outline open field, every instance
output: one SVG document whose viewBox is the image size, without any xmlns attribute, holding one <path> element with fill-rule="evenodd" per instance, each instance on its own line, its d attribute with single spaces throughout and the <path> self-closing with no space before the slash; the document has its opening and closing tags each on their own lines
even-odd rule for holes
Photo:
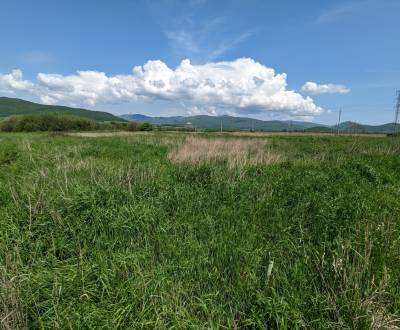
<svg viewBox="0 0 400 330">
<path fill-rule="evenodd" d="M 0 327 L 6 329 L 30 328 L 177 329 L 297 329 L 400 329 L 400 138 L 365 136 L 340 136 L 244 134 L 126 133 L 116 135 L 95 132 L 52 136 L 46 133 L 1 133 L 0 141 Z"/>
</svg>

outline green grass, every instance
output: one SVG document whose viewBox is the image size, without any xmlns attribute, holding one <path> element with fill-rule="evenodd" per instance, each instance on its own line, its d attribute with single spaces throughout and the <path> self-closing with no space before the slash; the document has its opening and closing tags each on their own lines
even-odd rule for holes
<svg viewBox="0 0 400 330">
<path fill-rule="evenodd" d="M 44 133 L 26 134 L 2 133 L 0 138 L 0 319 L 4 328 L 139 329 L 200 329 L 258 329 L 361 329 L 398 327 L 400 314 L 400 138 L 340 137 L 268 137 L 269 147 L 283 157 L 282 162 L 266 165 L 230 168 L 223 162 L 208 164 L 172 164 L 167 157 L 170 147 L 186 138 L 184 134 L 153 133 L 107 138 L 86 138 L 67 136 L 50 136 Z"/>
</svg>

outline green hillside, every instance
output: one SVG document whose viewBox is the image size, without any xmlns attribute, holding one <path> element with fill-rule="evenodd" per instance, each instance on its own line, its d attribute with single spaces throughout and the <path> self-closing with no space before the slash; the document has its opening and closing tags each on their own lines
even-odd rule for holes
<svg viewBox="0 0 400 330">
<path fill-rule="evenodd" d="M 331 127 L 321 126 L 316 126 L 312 127 L 305 129 L 305 132 L 314 133 L 330 133 L 335 132 L 335 129 Z"/>
<path fill-rule="evenodd" d="M 62 106 L 45 105 L 31 102 L 20 99 L 4 97 L 0 97 L 0 117 L 7 117 L 13 115 L 31 114 L 40 112 L 44 113 L 55 112 L 83 117 L 101 122 L 112 121 L 126 121 L 107 112 L 95 111 L 85 109 Z"/>
<path fill-rule="evenodd" d="M 395 129 L 395 125 L 394 123 L 390 123 L 379 125 L 367 125 L 349 121 L 348 121 L 341 123 L 339 126 L 339 131 L 352 133 L 353 132 L 360 133 L 358 132 L 377 133 L 392 133 Z"/>
<path fill-rule="evenodd" d="M 252 130 L 250 129 L 265 131 L 277 131 L 292 130 L 301 131 L 310 127 L 317 126 L 318 124 L 296 121 L 282 121 L 276 120 L 270 121 L 266 121 L 243 117 L 225 116 L 213 116 L 203 115 L 184 117 L 186 116 L 160 117 L 153 117 L 137 114 L 131 115 L 122 115 L 121 117 L 129 121 L 144 122 L 149 122 L 156 125 L 171 126 L 181 127 L 184 126 L 219 130 L 221 127 L 225 130 Z"/>
<path fill-rule="evenodd" d="M 276 132 L 277 131 L 297 131 L 330 133 L 338 130 L 343 133 L 390 133 L 394 131 L 394 124 L 390 123 L 379 125 L 366 125 L 349 121 L 344 122 L 339 125 L 339 128 L 335 125 L 330 126 L 311 122 L 282 120 L 277 120 L 267 121 L 244 117 L 224 116 L 210 116 L 206 115 L 190 116 L 153 117 L 139 114 L 128 114 L 120 116 L 128 121 L 143 122 L 148 122 L 155 125 L 181 127 L 194 127 L 198 128 L 219 130 L 221 127 L 221 122 L 223 130 L 251 130 Z"/>
</svg>

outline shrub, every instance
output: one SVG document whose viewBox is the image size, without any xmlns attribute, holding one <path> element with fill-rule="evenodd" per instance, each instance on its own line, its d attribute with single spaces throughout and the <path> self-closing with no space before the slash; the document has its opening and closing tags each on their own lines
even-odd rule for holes
<svg viewBox="0 0 400 330">
<path fill-rule="evenodd" d="M 110 121 L 111 129 L 116 130 L 127 130 L 127 124 L 129 123 L 123 122 L 118 122 L 112 121 L 111 123 Z"/>
<path fill-rule="evenodd" d="M 91 130 L 98 129 L 100 125 L 95 121 L 85 118 L 69 115 L 65 115 L 57 113 L 40 113 L 38 114 L 34 114 L 15 116 L 10 117 L 0 122 L 0 131 L 11 132 L 22 132 L 45 131 L 60 131 L 83 130 Z"/>
<path fill-rule="evenodd" d="M 145 123 L 140 124 L 139 128 L 141 132 L 142 131 L 152 131 L 153 129 L 153 125 L 147 122 L 143 122 Z"/>
<path fill-rule="evenodd" d="M 387 136 L 390 137 L 400 137 L 400 132 L 394 132 L 390 133 L 387 133 Z"/>
<path fill-rule="evenodd" d="M 138 123 L 134 122 L 129 122 L 126 126 L 126 130 L 129 131 L 139 131 L 140 127 L 140 125 Z"/>
</svg>

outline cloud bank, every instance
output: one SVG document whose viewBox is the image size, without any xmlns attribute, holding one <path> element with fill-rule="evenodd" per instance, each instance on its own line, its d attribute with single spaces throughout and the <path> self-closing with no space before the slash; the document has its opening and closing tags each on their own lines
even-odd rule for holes
<svg viewBox="0 0 400 330">
<path fill-rule="evenodd" d="M 17 70 L 12 70 L 11 73 L 7 74 L 0 74 L 0 91 L 8 92 L 21 91 L 28 91 L 33 89 L 34 85 L 32 82 L 23 79 L 23 75 L 21 70 L 15 69 Z"/>
<path fill-rule="evenodd" d="M 312 94 L 323 94 L 328 93 L 332 94 L 337 93 L 342 94 L 351 92 L 350 91 L 350 89 L 343 85 L 331 84 L 318 84 L 314 82 L 307 82 L 302 86 L 301 90 L 302 92 Z"/>
<path fill-rule="evenodd" d="M 287 77 L 285 73 L 278 74 L 273 70 L 249 58 L 242 58 L 238 60 L 194 65 L 188 59 L 184 60 L 174 69 L 169 68 L 166 64 L 159 60 L 149 61 L 142 66 L 133 67 L 132 73 L 123 75 L 107 76 L 104 72 L 92 71 L 79 71 L 75 74 L 69 75 L 39 73 L 35 83 L 23 79 L 22 71 L 16 70 L 9 74 L 0 75 L 0 89 L 5 88 L 9 90 L 24 90 L 39 96 L 42 102 L 48 104 L 67 104 L 76 105 L 117 104 L 127 102 L 165 100 L 181 104 L 195 113 L 204 109 L 213 114 L 219 114 L 227 112 L 241 114 L 262 114 L 268 112 L 284 113 L 296 116 L 313 116 L 318 115 L 324 110 L 316 105 L 312 98 L 287 89 Z"/>
</svg>

